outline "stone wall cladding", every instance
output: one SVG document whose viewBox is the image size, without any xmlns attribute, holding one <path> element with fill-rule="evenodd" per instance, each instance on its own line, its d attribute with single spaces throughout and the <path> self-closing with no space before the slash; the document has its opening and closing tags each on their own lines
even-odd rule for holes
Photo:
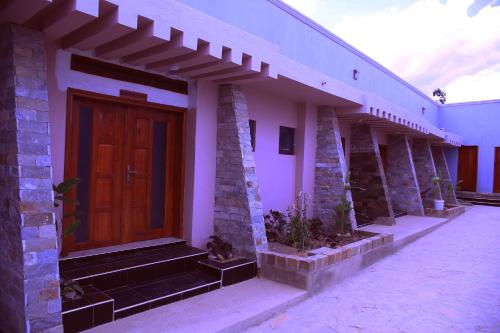
<svg viewBox="0 0 500 333">
<path fill-rule="evenodd" d="M 261 263 L 260 276 L 275 281 L 291 285 L 295 287 L 307 290 L 316 290 L 318 286 L 314 284 L 320 279 L 323 272 L 343 261 L 370 251 L 393 242 L 393 234 L 379 234 L 338 248 L 331 248 L 323 247 L 309 252 L 313 255 L 305 257 L 285 254 L 269 251 L 263 251 L 259 252 Z"/>
<path fill-rule="evenodd" d="M 57 239 L 55 225 L 51 172 L 50 139 L 48 117 L 48 99 L 45 64 L 45 52 L 43 36 L 38 32 L 14 25 L 2 25 L 0 29 L 0 218 L 0 299 L 0 331 L 9 332 L 31 332 L 62 331 L 61 320 L 61 305 L 59 283 Z"/>
<path fill-rule="evenodd" d="M 318 108 L 317 127 L 317 139 L 315 169 L 314 202 L 313 215 L 321 219 L 324 226 L 332 229 L 336 219 L 336 207 L 339 202 L 344 190 L 345 182 L 348 172 L 343 151 L 338 121 L 333 107 L 329 106 L 323 106 Z M 351 211 L 351 220 L 353 228 L 356 228 L 356 219 L 353 211 Z M 352 202 L 350 190 L 345 197 Z"/>
<path fill-rule="evenodd" d="M 441 199 L 441 191 L 439 190 L 436 198 L 435 186 L 432 182 L 432 178 L 436 177 L 437 173 L 432 155 L 430 146 L 427 140 L 423 139 L 412 139 L 412 155 L 419 186 L 421 192 L 426 191 L 423 197 L 423 201 L 424 207 L 433 208 L 433 202 L 435 198 Z"/>
<path fill-rule="evenodd" d="M 263 216 L 263 210 L 256 173 L 256 167 L 251 146 L 248 112 L 247 108 L 246 97 L 239 87 L 234 85 L 220 85 L 219 90 L 219 104 L 217 116 L 217 143 L 216 166 L 215 203 L 215 233 L 227 241 L 231 242 L 235 251 L 239 254 L 249 258 L 259 259 L 256 255 L 257 249 L 267 249 L 267 241 Z"/>
<path fill-rule="evenodd" d="M 377 139 L 370 125 L 360 125 L 356 124 L 351 126 L 350 168 L 351 180 L 354 186 L 365 189 L 363 190 L 353 188 L 352 194 L 356 216 L 358 223 L 362 220 L 369 220 L 375 223 L 380 224 L 391 225 L 395 223 L 395 219 L 386 179 L 383 168 Z"/>
<path fill-rule="evenodd" d="M 444 153 L 443 148 L 439 146 L 432 146 L 431 149 L 434 162 L 437 174 L 443 176 L 443 182 L 440 184 L 442 197 L 444 198 L 446 204 L 453 205 L 458 205 L 458 201 L 455 193 L 449 170 Z"/>
<path fill-rule="evenodd" d="M 409 141 L 406 135 L 388 135 L 387 157 L 388 163 L 386 172 L 385 172 L 392 204 L 395 209 L 406 212 L 411 215 L 424 216 L 424 211 L 420 191 L 413 162 Z"/>
</svg>

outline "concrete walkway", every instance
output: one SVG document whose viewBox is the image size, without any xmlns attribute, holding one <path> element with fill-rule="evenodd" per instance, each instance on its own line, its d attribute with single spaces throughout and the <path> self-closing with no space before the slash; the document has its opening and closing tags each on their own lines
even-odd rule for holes
<svg viewBox="0 0 500 333">
<path fill-rule="evenodd" d="M 475 206 L 462 215 L 428 235 L 407 246 L 395 254 L 376 263 L 353 277 L 348 279 L 248 330 L 248 332 L 326 332 L 357 333 L 364 332 L 399 333 L 500 332 L 500 207 Z"/>
</svg>

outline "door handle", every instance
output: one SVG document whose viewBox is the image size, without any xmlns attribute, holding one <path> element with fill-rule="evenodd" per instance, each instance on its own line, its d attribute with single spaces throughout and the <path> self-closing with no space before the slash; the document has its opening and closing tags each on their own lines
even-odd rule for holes
<svg viewBox="0 0 500 333">
<path fill-rule="evenodd" d="M 126 181 L 130 183 L 131 177 L 132 176 L 138 173 L 137 171 L 131 169 L 130 165 L 127 165 L 126 177 Z"/>
</svg>

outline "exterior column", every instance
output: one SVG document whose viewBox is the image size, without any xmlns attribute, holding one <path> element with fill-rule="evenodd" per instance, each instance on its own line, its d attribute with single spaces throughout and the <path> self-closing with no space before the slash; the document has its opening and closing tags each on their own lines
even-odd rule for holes
<svg viewBox="0 0 500 333">
<path fill-rule="evenodd" d="M 256 173 L 256 167 L 251 146 L 249 120 L 245 95 L 239 87 L 234 85 L 220 85 L 219 90 L 219 105 L 217 115 L 217 140 L 215 198 L 215 218 L 214 225 L 216 234 L 225 240 L 231 243 L 235 252 L 241 255 L 258 260 L 256 250 L 265 250 L 267 246 L 267 241 L 263 216 L 263 210 Z"/>
<path fill-rule="evenodd" d="M 358 223 L 362 220 L 366 221 L 370 221 L 377 224 L 391 225 L 395 224 L 395 219 L 388 187 L 383 168 L 379 148 L 378 141 L 372 127 L 368 125 L 360 125 L 356 124 L 351 126 L 350 164 L 351 180 L 354 186 L 362 188 L 363 190 L 353 188 L 352 193 L 356 216 Z"/>
<path fill-rule="evenodd" d="M 433 201 L 436 197 L 434 184 L 432 183 L 432 179 L 437 176 L 437 174 L 430 146 L 426 139 L 412 139 L 412 154 L 416 173 L 421 193 L 423 193 L 423 202 L 425 208 L 433 208 Z M 437 200 L 442 198 L 440 189 L 438 190 Z"/>
<path fill-rule="evenodd" d="M 52 186 L 47 84 L 45 64 L 45 48 L 42 34 L 22 27 L 11 25 L 3 25 L 0 30 L 0 229 L 0 331 L 9 332 L 35 332 L 62 331 L 61 320 L 61 306 L 58 265 L 58 255 Z"/>
<path fill-rule="evenodd" d="M 409 141 L 406 135 L 388 135 L 387 157 L 388 163 L 386 172 L 386 176 L 390 195 L 392 199 L 393 208 L 402 211 L 404 211 L 411 215 L 424 216 L 424 210 L 414 165 L 413 163 Z"/>
<path fill-rule="evenodd" d="M 446 204 L 454 205 L 458 205 L 458 201 L 456 198 L 455 190 L 454 189 L 446 159 L 444 153 L 443 148 L 439 146 L 432 146 L 431 149 L 434 162 L 435 166 L 438 176 L 440 176 L 444 179 L 440 185 L 442 197 L 444 198 Z"/>
<path fill-rule="evenodd" d="M 340 201 L 340 198 L 343 193 L 348 172 L 345 161 L 338 122 L 335 112 L 334 107 L 328 106 L 322 106 L 318 108 L 317 125 L 317 137 L 315 167 L 314 202 L 314 216 L 320 218 L 325 227 L 334 228 L 337 216 L 336 207 Z M 350 216 L 353 230 L 357 227 L 354 211 L 351 211 Z M 352 197 L 349 190 L 346 196 L 348 200 L 352 202 Z"/>
</svg>

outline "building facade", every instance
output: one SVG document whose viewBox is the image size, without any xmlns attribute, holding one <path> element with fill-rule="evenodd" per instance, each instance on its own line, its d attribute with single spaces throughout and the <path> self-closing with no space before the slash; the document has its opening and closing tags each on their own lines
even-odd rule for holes
<svg viewBox="0 0 500 333">
<path fill-rule="evenodd" d="M 239 253 L 250 258 L 267 244 L 262 216 L 271 209 L 285 211 L 305 191 L 310 215 L 320 217 L 326 225 L 334 223 L 336 207 L 348 177 L 366 190 L 346 194 L 354 207 L 352 221 L 393 225 L 398 211 L 421 216 L 432 203 L 431 179 L 440 174 L 451 187 L 460 179 L 470 192 L 500 192 L 500 149 L 500 136 L 495 131 L 495 119 L 500 117 L 500 101 L 441 105 L 331 33 L 278 0 L 241 1 L 219 0 L 216 6 L 205 0 L 148 0 L 140 3 L 130 0 L 14 0 L 0 5 L 1 65 L 0 156 L 0 255 L 0 330 L 9 332 L 61 330 L 61 311 L 58 259 L 72 252 L 169 236 L 184 239 L 193 246 L 203 247 L 213 232 L 232 242 Z M 79 177 L 80 183 L 72 195 L 86 215 L 74 234 L 59 244 L 57 222 L 62 212 L 54 209 L 53 184 Z M 440 196 L 449 204 L 457 204 L 455 196 L 442 187 Z M 65 219 L 63 227 L 71 225 L 71 219 Z"/>
</svg>

